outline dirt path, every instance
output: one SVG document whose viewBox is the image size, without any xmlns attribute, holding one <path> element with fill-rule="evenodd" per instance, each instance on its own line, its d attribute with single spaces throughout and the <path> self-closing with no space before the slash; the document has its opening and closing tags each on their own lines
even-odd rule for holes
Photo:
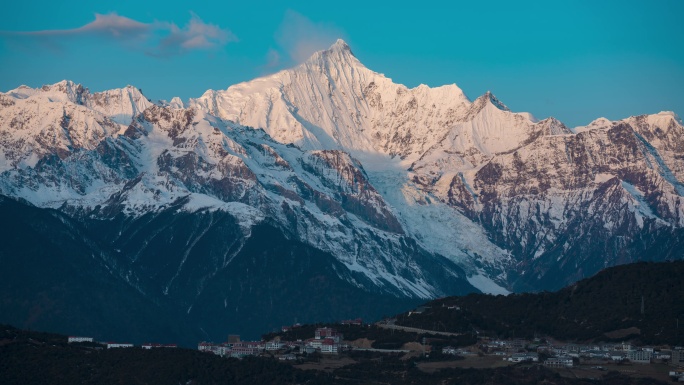
<svg viewBox="0 0 684 385">
<path fill-rule="evenodd" d="M 395 325 L 386 324 L 382 324 L 379 323 L 375 325 L 381 328 L 399 330 L 421 334 L 432 334 L 436 335 L 455 336 L 459 336 L 464 333 L 456 333 L 436 331 L 432 330 L 428 330 L 410 327 Z"/>
</svg>

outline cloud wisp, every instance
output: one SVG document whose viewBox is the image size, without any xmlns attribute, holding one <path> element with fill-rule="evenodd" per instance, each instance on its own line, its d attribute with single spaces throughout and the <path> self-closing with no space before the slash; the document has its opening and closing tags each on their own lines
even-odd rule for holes
<svg viewBox="0 0 684 385">
<path fill-rule="evenodd" d="M 275 35 L 275 39 L 277 44 L 287 55 L 293 62 L 299 63 L 303 62 L 311 56 L 314 52 L 328 48 L 331 45 L 339 38 L 344 38 L 345 34 L 341 29 L 330 23 L 318 22 L 314 22 L 296 11 L 291 10 L 287 10 L 284 18 Z M 273 54 L 269 54 L 269 62 L 273 58 Z"/>
<path fill-rule="evenodd" d="M 35 38 L 43 44 L 55 47 L 59 46 L 67 38 L 96 38 L 116 42 L 129 49 L 143 52 L 148 55 L 158 57 L 165 57 L 185 54 L 191 51 L 216 49 L 224 46 L 230 42 L 238 41 L 237 37 L 230 31 L 213 24 L 203 22 L 196 14 L 192 13 L 189 21 L 185 26 L 180 27 L 173 23 L 164 21 L 155 21 L 151 23 L 143 23 L 115 13 L 95 14 L 95 20 L 80 27 L 72 29 L 17 32 L 4 31 L 0 34 L 5 37 Z"/>
</svg>

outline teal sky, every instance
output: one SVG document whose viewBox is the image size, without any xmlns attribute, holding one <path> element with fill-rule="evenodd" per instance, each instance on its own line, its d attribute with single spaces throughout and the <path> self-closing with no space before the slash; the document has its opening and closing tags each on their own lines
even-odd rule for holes
<svg viewBox="0 0 684 385">
<path fill-rule="evenodd" d="M 310 1 L 292 2 L 268 1 L 217 2 L 145 1 L 105 1 L 87 2 L 66 0 L 13 2 L 3 5 L 0 21 L 0 91 L 6 91 L 23 84 L 34 87 L 69 79 L 97 91 L 135 84 L 152 100 L 198 97 L 207 89 L 219 89 L 294 65 L 314 50 L 326 48 L 339 37 L 347 41 L 362 64 L 412 88 L 422 83 L 432 86 L 455 83 L 472 99 L 490 90 L 514 111 L 527 111 L 539 118 L 553 116 L 571 126 L 583 125 L 601 116 L 613 119 L 670 109 L 684 117 L 684 0 L 620 1 L 514 2 L 508 1 L 428 3 L 375 2 L 351 0 L 340 2 Z"/>
</svg>

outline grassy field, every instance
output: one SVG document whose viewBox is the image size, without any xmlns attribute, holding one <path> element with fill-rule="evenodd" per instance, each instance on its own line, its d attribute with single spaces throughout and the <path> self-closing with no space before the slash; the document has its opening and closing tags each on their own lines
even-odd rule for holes
<svg viewBox="0 0 684 385">
<path fill-rule="evenodd" d="M 666 364 L 633 364 L 593 363 L 591 364 L 585 364 L 574 367 L 570 369 L 553 369 L 563 376 L 573 378 L 600 378 L 610 371 L 616 371 L 622 374 L 635 378 L 651 378 L 662 381 L 670 381 L 669 372 L 676 369 Z M 604 370 L 592 369 L 596 366 L 602 366 Z"/>
<path fill-rule="evenodd" d="M 676 369 L 664 363 L 650 364 L 616 363 L 597 360 L 583 363 L 572 368 L 550 368 L 560 375 L 567 378 L 592 379 L 600 379 L 610 372 L 616 372 L 634 378 L 651 378 L 661 381 L 670 382 L 669 371 Z M 456 368 L 461 369 L 492 369 L 515 365 L 511 362 L 503 360 L 503 356 L 486 355 L 482 356 L 474 355 L 468 355 L 460 360 L 436 361 L 418 361 L 416 365 L 418 369 L 427 373 L 434 373 L 442 369 Z M 306 370 L 316 370 L 328 372 L 350 365 L 355 364 L 359 361 L 344 355 L 337 356 L 332 355 L 328 356 L 322 356 L 319 362 L 308 362 L 292 365 L 296 368 Z M 402 356 L 402 360 L 414 358 L 423 354 L 421 345 L 415 343 L 415 346 L 407 344 L 401 348 L 411 350 L 416 350 Z M 522 366 L 530 366 L 534 364 L 516 364 Z M 365 341 L 366 346 L 373 341 Z M 382 360 L 376 356 L 375 360 Z M 603 369 L 595 369 L 599 366 Z"/>
<path fill-rule="evenodd" d="M 293 365 L 296 368 L 304 370 L 319 370 L 324 371 L 331 372 L 335 369 L 339 368 L 356 363 L 356 361 L 348 357 L 342 356 L 325 356 L 318 362 L 306 362 L 301 364 Z"/>
<path fill-rule="evenodd" d="M 477 369 L 502 367 L 512 365 L 513 363 L 503 360 L 501 356 L 479 356 L 474 355 L 470 356 L 465 356 L 465 360 L 430 362 L 421 362 L 417 364 L 418 368 L 426 372 L 431 373 L 444 368 L 472 368 Z"/>
<path fill-rule="evenodd" d="M 581 364 L 572 368 L 550 368 L 564 377 L 572 378 L 593 379 L 599 379 L 605 376 L 609 372 L 614 371 L 633 378 L 650 378 L 666 382 L 670 382 L 669 372 L 677 369 L 669 365 L 661 363 L 655 364 L 636 364 L 628 363 L 620 364 L 598 361 L 590 363 Z M 418 368 L 429 373 L 433 373 L 441 369 L 450 368 L 470 368 L 479 369 L 504 367 L 514 364 L 507 361 L 503 361 L 501 357 L 497 356 L 466 356 L 464 360 L 454 361 L 424 362 L 417 363 Z M 603 369 L 594 369 L 599 366 Z M 528 366 L 533 364 L 522 364 Z"/>
</svg>

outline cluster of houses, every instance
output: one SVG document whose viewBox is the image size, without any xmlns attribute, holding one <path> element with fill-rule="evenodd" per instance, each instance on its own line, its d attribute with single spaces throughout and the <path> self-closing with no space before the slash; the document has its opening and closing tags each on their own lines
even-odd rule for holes
<svg viewBox="0 0 684 385">
<path fill-rule="evenodd" d="M 337 354 L 340 349 L 340 343 L 342 342 L 343 336 L 341 333 L 332 328 L 325 327 L 323 328 L 316 328 L 314 339 L 309 339 L 305 341 L 305 346 L 311 348 L 317 349 L 322 353 L 326 353 Z"/>
<path fill-rule="evenodd" d="M 261 341 L 241 341 L 239 335 L 230 335 L 227 342 L 218 344 L 207 342 L 200 342 L 198 345 L 198 350 L 210 353 L 224 357 L 228 357 L 241 358 L 247 356 L 255 356 L 267 351 L 278 351 L 283 349 L 287 350 L 297 348 L 297 343 L 282 341 L 278 338 L 267 342 Z M 289 354 L 285 359 L 290 359 Z"/>
<path fill-rule="evenodd" d="M 684 365 L 684 348 L 678 347 L 670 349 L 647 347 L 638 347 L 628 343 L 622 343 L 614 344 L 610 343 L 586 345 L 572 344 L 555 345 L 551 344 L 542 344 L 537 340 L 533 342 L 522 340 L 490 340 L 482 343 L 479 348 L 487 354 L 503 356 L 504 360 L 515 362 L 531 361 L 538 362 L 540 352 L 551 357 L 544 360 L 545 365 L 553 367 L 570 367 L 574 365 L 573 359 L 594 360 L 608 360 L 618 362 L 626 361 L 647 364 L 653 361 L 668 361 L 674 365 Z"/>
<path fill-rule="evenodd" d="M 456 348 L 451 346 L 447 346 L 442 348 L 442 354 L 446 354 L 460 356 L 464 356 L 476 354 L 473 352 L 465 348 Z"/>
<path fill-rule="evenodd" d="M 107 342 L 100 342 L 94 341 L 93 337 L 75 336 L 69 336 L 67 343 L 85 343 L 83 342 L 96 343 L 104 346 L 108 349 L 117 348 L 132 348 L 136 345 L 129 343 Z M 175 348 L 178 346 L 175 344 L 167 344 L 149 343 L 145 343 L 140 346 L 141 348 L 149 350 L 155 348 Z"/>
<path fill-rule="evenodd" d="M 265 352 L 276 352 L 281 351 L 280 360 L 292 360 L 296 359 L 296 355 L 291 353 L 284 353 L 293 351 L 310 354 L 317 352 L 325 354 L 336 354 L 346 345 L 342 345 L 343 334 L 332 328 L 326 327 L 316 329 L 313 338 L 305 340 L 291 341 L 283 341 L 278 337 L 270 341 L 240 341 L 239 336 L 229 336 L 228 342 L 217 344 L 209 342 L 202 342 L 198 344 L 198 350 L 215 354 L 219 356 L 241 358 L 247 356 L 252 356 L 259 355 Z M 284 332 L 296 326 L 290 327 L 283 327 Z"/>
<path fill-rule="evenodd" d="M 676 365 L 681 365 L 684 361 L 684 351 L 680 346 L 673 349 L 657 348 L 646 346 L 639 347 L 628 343 L 619 343 L 617 344 L 585 345 L 570 344 L 562 345 L 548 345 L 538 346 L 536 350 L 546 352 L 552 356 L 561 357 L 567 357 L 588 360 L 608 360 L 618 362 L 627 361 L 635 363 L 648 364 L 654 361 L 668 361 Z"/>
<path fill-rule="evenodd" d="M 265 344 L 263 341 L 237 341 L 217 344 L 206 342 L 201 342 L 197 345 L 199 351 L 207 352 L 224 357 L 230 357 L 241 358 L 247 356 L 257 355 L 266 350 L 279 350 L 282 346 L 280 341 L 273 341 Z"/>
</svg>

